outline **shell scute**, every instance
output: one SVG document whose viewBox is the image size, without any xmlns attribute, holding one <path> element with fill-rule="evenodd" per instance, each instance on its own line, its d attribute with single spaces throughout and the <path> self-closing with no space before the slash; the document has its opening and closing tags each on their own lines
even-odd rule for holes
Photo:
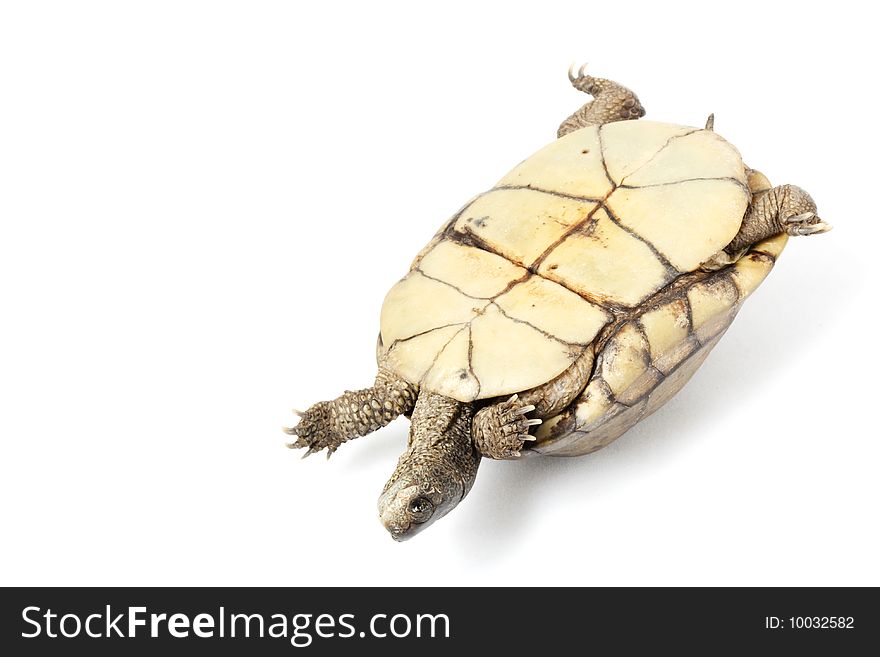
<svg viewBox="0 0 880 657">
<path fill-rule="evenodd" d="M 737 232 L 748 202 L 746 170 L 736 149 L 714 133 L 694 128 L 659 123 L 628 121 L 574 131 L 544 148 L 509 172 L 495 188 L 471 200 L 418 255 L 410 273 L 389 292 L 382 309 L 380 354 L 397 374 L 431 390 L 466 402 L 518 392 L 546 383 L 570 366 L 606 325 L 620 314 L 636 312 L 645 301 L 717 253 Z M 626 331 L 617 335 L 621 349 L 635 353 L 634 341 L 640 340 L 639 360 L 607 373 L 615 404 L 642 399 L 646 391 L 690 353 L 691 332 L 684 338 L 671 329 L 663 339 L 649 317 L 625 345 Z M 765 264 L 758 262 L 729 280 L 733 290 L 753 287 Z M 671 343 L 659 355 L 653 339 Z"/>
<path fill-rule="evenodd" d="M 518 392 L 541 384 L 563 372 L 577 359 L 611 317 L 608 311 L 553 282 L 532 274 L 497 255 L 475 247 L 441 240 L 421 260 L 419 266 L 392 288 L 383 304 L 380 355 L 391 369 L 406 379 L 435 392 L 463 401 Z"/>
</svg>

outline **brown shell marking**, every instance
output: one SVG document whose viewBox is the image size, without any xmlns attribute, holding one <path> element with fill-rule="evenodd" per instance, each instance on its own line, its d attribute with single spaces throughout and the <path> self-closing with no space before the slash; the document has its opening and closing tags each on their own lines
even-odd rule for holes
<svg viewBox="0 0 880 657">
<path fill-rule="evenodd" d="M 603 306 L 632 308 L 684 272 L 692 271 L 723 247 L 735 236 L 750 198 L 744 166 L 737 150 L 713 131 L 649 122 L 620 122 L 578 130 L 532 156 L 504 177 L 495 188 L 476 198 L 460 212 L 446 239 L 468 239 Z"/>
<path fill-rule="evenodd" d="M 574 456 L 589 453 L 607 445 L 639 421 L 659 408 L 689 380 L 730 325 L 745 299 L 764 280 L 787 241 L 786 235 L 780 235 L 755 245 L 737 262 L 715 272 L 695 272 L 673 288 L 662 292 L 644 304 L 643 308 L 614 328 L 599 351 L 594 373 L 583 394 L 568 410 L 544 422 L 536 432 L 537 442 L 530 448 L 538 453 L 561 456 Z"/>
<path fill-rule="evenodd" d="M 564 371 L 581 356 L 598 331 L 611 320 L 611 314 L 563 287 L 516 266 L 506 259 L 478 248 L 441 240 L 431 251 L 422 257 L 417 267 L 390 291 L 383 306 L 381 340 L 386 365 L 405 379 L 438 393 L 466 402 L 484 397 L 483 381 L 492 381 L 491 396 L 520 392 L 545 382 Z M 398 312 L 406 304 L 406 314 Z"/>
<path fill-rule="evenodd" d="M 659 290 L 677 285 L 678 280 L 728 243 L 738 229 L 747 203 L 745 168 L 736 149 L 714 133 L 694 128 L 646 122 L 625 122 L 582 129 L 560 138 L 516 167 L 492 189 L 466 204 L 416 257 L 411 272 L 389 292 L 382 309 L 381 335 L 389 367 L 402 377 L 436 393 L 467 401 L 521 392 L 548 382 L 575 362 L 606 324 L 632 312 Z"/>
</svg>

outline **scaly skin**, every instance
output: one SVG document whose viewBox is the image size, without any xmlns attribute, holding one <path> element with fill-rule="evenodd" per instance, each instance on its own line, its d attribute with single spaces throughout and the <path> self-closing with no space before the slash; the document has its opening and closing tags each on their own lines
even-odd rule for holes
<svg viewBox="0 0 880 657">
<path fill-rule="evenodd" d="M 375 384 L 371 389 L 346 393 L 335 400 L 316 404 L 303 414 L 298 425 L 285 431 L 299 437 L 290 447 L 309 447 L 307 455 L 325 448 L 330 454 L 344 442 L 385 425 L 401 414 L 412 411 L 410 440 L 379 500 L 380 518 L 395 540 L 406 540 L 453 509 L 471 489 L 482 456 L 493 458 L 516 458 L 529 436 L 530 428 L 541 421 L 525 417 L 538 406 L 551 408 L 560 403 L 569 404 L 581 391 L 592 365 L 592 355 L 590 351 L 588 364 L 535 389 L 522 394 L 536 403 L 523 403 L 517 396 L 477 410 L 474 403 L 464 403 L 425 391 L 418 392 L 416 387 L 381 368 Z M 582 66 L 576 77 L 569 71 L 569 77 L 574 87 L 591 95 L 595 98 L 572 115 L 559 127 L 559 136 L 588 125 L 642 117 L 645 111 L 633 92 L 611 81 L 584 75 Z M 544 397 L 552 398 L 552 403 L 542 402 Z"/>
<path fill-rule="evenodd" d="M 400 458 L 396 468 L 380 496 L 378 506 L 381 521 L 394 539 L 400 541 L 413 536 L 450 511 L 465 497 L 472 487 L 481 457 L 470 438 L 475 405 L 423 391 L 419 396 L 413 411 L 408 448 Z"/>
<path fill-rule="evenodd" d="M 759 241 L 784 232 L 792 236 L 809 235 L 827 232 L 832 227 L 821 220 L 817 214 L 816 204 L 806 191 L 794 185 L 782 185 L 769 190 L 753 201 L 745 215 L 739 232 L 724 250 L 730 255 L 738 254 Z"/>
<path fill-rule="evenodd" d="M 514 459 L 520 457 L 525 442 L 536 440 L 529 433 L 531 427 L 539 425 L 541 421 L 559 414 L 579 396 L 589 380 L 594 365 L 594 349 L 590 344 L 570 367 L 549 382 L 535 388 L 514 395 L 509 399 L 481 409 L 475 414 L 473 432 L 475 445 L 484 456 L 495 459 Z M 536 419 L 526 418 L 527 413 L 533 415 Z"/>
<path fill-rule="evenodd" d="M 593 351 L 587 348 L 575 365 L 548 383 L 505 400 L 476 410 L 477 404 L 461 402 L 425 391 L 420 392 L 413 414 L 408 449 L 400 459 L 379 500 L 380 519 L 396 541 L 404 540 L 414 535 L 453 509 L 471 489 L 481 457 L 497 459 L 511 459 L 519 457 L 524 442 L 535 439 L 528 434 L 532 427 L 541 423 L 541 419 L 528 419 L 527 413 L 549 416 L 568 406 L 583 390 L 592 371 Z"/>
<path fill-rule="evenodd" d="M 310 448 L 306 455 L 325 448 L 331 453 L 342 443 L 380 428 L 401 414 L 412 412 L 409 444 L 379 499 L 380 519 L 396 541 L 409 538 L 452 510 L 471 490 L 482 457 L 517 458 L 532 426 L 541 422 L 527 417 L 528 412 L 546 418 L 571 404 L 582 391 L 591 372 L 595 354 L 589 348 L 577 363 L 551 382 L 481 409 L 477 403 L 466 403 L 421 390 L 381 367 L 373 388 L 346 393 L 334 401 L 316 403 L 303 415 L 299 425 L 285 431 L 299 438 L 289 446 Z M 769 190 L 754 201 L 743 221 L 741 230 L 724 252 L 731 254 L 729 261 L 735 261 L 745 248 L 775 234 L 805 235 L 824 232 L 830 228 L 815 215 L 816 207 L 809 195 L 797 187 L 786 185 Z M 561 124 L 559 137 L 586 126 L 639 118 L 645 113 L 635 93 L 611 81 L 584 75 L 582 66 L 577 75 L 568 74 L 574 87 L 595 97 Z M 711 130 L 714 122 L 711 116 L 706 127 Z"/>
<path fill-rule="evenodd" d="M 526 414 L 535 410 L 534 404 L 524 405 L 519 401 L 519 396 L 515 394 L 507 400 L 484 408 L 477 412 L 473 424 L 473 437 L 476 448 L 482 455 L 495 459 L 514 459 L 519 457 L 525 441 L 532 441 L 536 439 L 528 434 L 530 427 L 541 424 L 541 419 L 527 419 Z"/>
<path fill-rule="evenodd" d="M 569 69 L 569 79 L 575 88 L 594 97 L 594 100 L 588 102 L 563 122 L 558 129 L 557 136 L 561 137 L 571 132 L 590 125 L 599 125 L 616 121 L 637 119 L 645 115 L 645 111 L 638 98 L 632 91 L 612 81 L 584 74 L 585 64 L 576 75 Z"/>
<path fill-rule="evenodd" d="M 411 412 L 416 402 L 417 387 L 393 374 L 390 370 L 380 366 L 374 386 L 370 388 L 356 391 L 347 391 L 337 399 L 316 403 L 303 413 L 296 412 L 302 417 L 296 426 L 283 429 L 287 433 L 298 438 L 287 446 L 293 448 L 309 447 L 303 457 L 326 448 L 328 457 L 344 442 L 370 433 L 388 424 L 401 415 Z"/>
</svg>

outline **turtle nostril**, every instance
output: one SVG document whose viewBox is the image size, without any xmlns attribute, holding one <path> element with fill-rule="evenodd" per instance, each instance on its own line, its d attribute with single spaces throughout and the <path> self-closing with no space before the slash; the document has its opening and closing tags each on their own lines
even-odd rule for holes
<svg viewBox="0 0 880 657">
<path fill-rule="evenodd" d="M 403 534 L 408 530 L 408 526 L 394 520 L 383 520 L 383 525 L 388 532 L 394 536 L 398 536 Z"/>
<path fill-rule="evenodd" d="M 408 527 L 404 527 L 399 525 L 394 524 L 394 525 L 389 524 L 385 526 L 386 530 L 390 533 L 391 537 L 396 541 L 404 541 L 407 537 L 407 533 Z"/>
</svg>

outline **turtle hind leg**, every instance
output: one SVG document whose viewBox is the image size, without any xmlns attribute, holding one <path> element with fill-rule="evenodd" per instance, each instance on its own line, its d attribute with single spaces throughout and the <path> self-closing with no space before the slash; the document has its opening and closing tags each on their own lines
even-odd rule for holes
<svg viewBox="0 0 880 657">
<path fill-rule="evenodd" d="M 304 457 L 326 448 L 328 457 L 343 443 L 372 432 L 388 424 L 402 414 L 411 413 L 417 397 L 417 388 L 409 382 L 399 378 L 388 370 L 381 367 L 372 388 L 355 391 L 347 391 L 335 400 L 318 402 L 304 412 L 295 411 L 300 417 L 300 421 L 294 426 L 283 430 L 290 435 L 297 439 L 287 445 L 291 448 L 309 448 Z"/>
<path fill-rule="evenodd" d="M 586 65 L 583 65 L 575 76 L 572 69 L 569 70 L 569 79 L 575 88 L 592 96 L 594 100 L 588 102 L 563 122 L 558 129 L 557 137 L 561 137 L 571 132 L 590 125 L 599 125 L 616 121 L 637 119 L 645 115 L 645 110 L 634 92 L 612 81 L 583 74 Z"/>
<path fill-rule="evenodd" d="M 791 236 L 800 236 L 824 233 L 831 229 L 830 225 L 821 220 L 818 216 L 815 203 L 806 191 L 793 185 L 783 185 L 770 189 L 754 199 L 745 215 L 739 232 L 724 250 L 727 254 L 736 254 L 760 241 L 778 234 L 785 233 Z"/>
</svg>

